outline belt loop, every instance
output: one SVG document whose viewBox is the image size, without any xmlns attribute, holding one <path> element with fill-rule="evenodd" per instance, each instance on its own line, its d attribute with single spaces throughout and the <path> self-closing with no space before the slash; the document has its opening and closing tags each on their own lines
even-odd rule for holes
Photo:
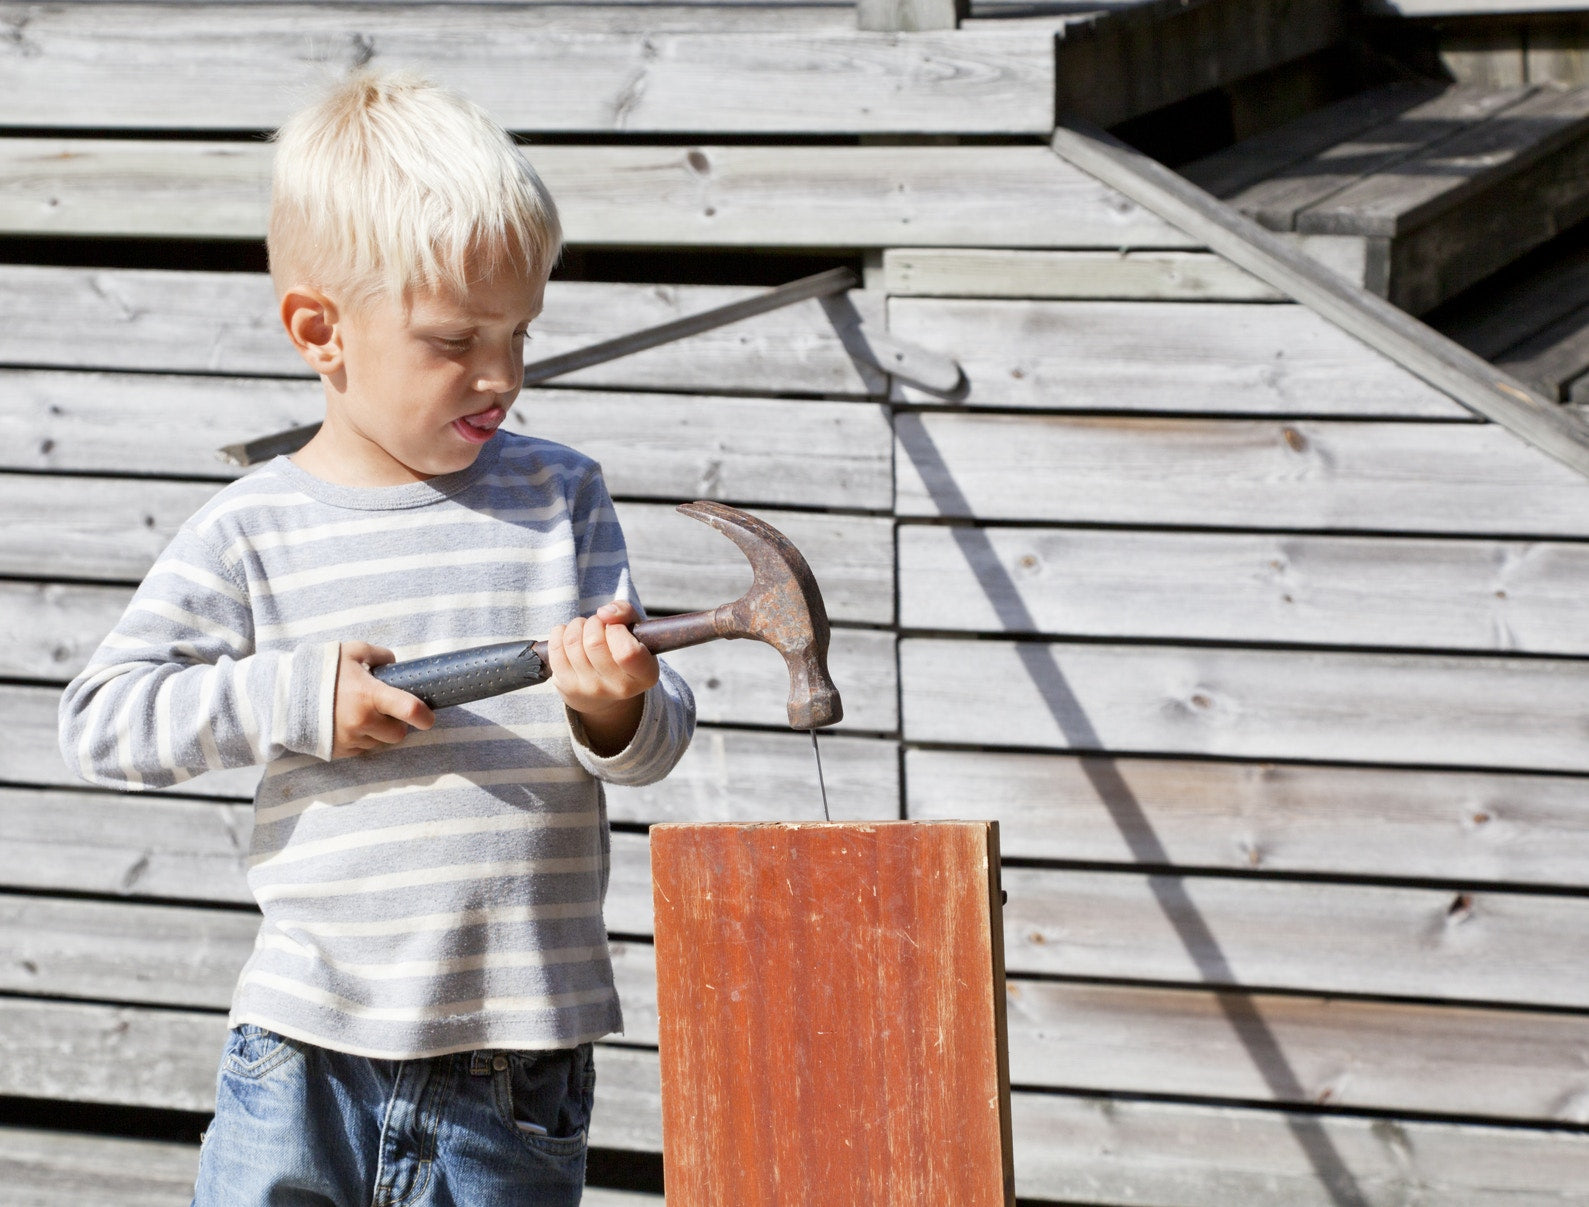
<svg viewBox="0 0 1589 1207">
<path fill-rule="evenodd" d="M 475 1050 L 470 1053 L 470 1062 L 469 1071 L 471 1076 L 486 1076 L 492 1072 L 491 1061 L 493 1053 L 489 1050 Z"/>
</svg>

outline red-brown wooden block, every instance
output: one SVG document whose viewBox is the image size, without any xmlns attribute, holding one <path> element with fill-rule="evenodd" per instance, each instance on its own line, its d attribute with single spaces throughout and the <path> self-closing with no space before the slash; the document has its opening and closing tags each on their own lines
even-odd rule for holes
<svg viewBox="0 0 1589 1207">
<path fill-rule="evenodd" d="M 669 1207 L 1005 1207 L 1013 1198 L 997 823 L 991 822 L 671 824 L 651 828 L 666 1194 Z"/>
</svg>

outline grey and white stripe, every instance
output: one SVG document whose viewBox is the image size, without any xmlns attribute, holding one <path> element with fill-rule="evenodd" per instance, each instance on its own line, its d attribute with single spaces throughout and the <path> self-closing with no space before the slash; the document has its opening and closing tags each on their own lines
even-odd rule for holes
<svg viewBox="0 0 1589 1207">
<path fill-rule="evenodd" d="M 533 637 L 612 598 L 636 602 L 621 532 L 597 465 L 565 447 L 501 431 L 466 471 L 400 487 L 356 488 L 323 483 L 282 457 L 223 489 L 180 528 L 103 644 L 61 698 L 60 743 L 68 764 L 89 781 L 132 791 L 167 787 L 210 769 L 266 764 L 256 798 L 248 877 L 264 915 L 259 941 L 234 993 L 232 1023 L 251 1022 L 330 1048 L 388 1058 L 427 1056 L 477 1047 L 564 1047 L 622 1028 L 601 914 L 610 864 L 602 781 L 638 785 L 662 778 L 683 754 L 694 725 L 691 691 L 670 667 L 645 699 L 640 731 L 624 752 L 597 757 L 550 684 L 442 711 L 434 729 L 378 753 L 330 762 L 338 643 L 356 639 L 391 648 L 400 660 L 481 644 Z"/>
</svg>

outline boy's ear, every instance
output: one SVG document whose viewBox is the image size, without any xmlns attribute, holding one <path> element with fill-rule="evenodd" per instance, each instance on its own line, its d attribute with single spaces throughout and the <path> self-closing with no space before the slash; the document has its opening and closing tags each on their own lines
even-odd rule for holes
<svg viewBox="0 0 1589 1207">
<path fill-rule="evenodd" d="M 284 293 L 280 302 L 280 316 L 289 337 L 310 368 L 320 375 L 334 374 L 341 366 L 343 350 L 339 325 L 339 316 L 335 302 L 319 290 L 308 287 L 293 287 Z"/>
</svg>

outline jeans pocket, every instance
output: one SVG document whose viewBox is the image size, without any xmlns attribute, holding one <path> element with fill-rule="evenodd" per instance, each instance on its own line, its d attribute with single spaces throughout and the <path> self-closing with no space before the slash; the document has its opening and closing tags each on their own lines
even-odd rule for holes
<svg viewBox="0 0 1589 1207">
<path fill-rule="evenodd" d="M 231 1029 L 222 1063 L 222 1071 L 227 1074 L 249 1080 L 260 1080 L 298 1054 L 298 1047 L 293 1041 L 257 1025 L 245 1023 Z"/>
<path fill-rule="evenodd" d="M 584 1154 L 593 1101 L 594 1065 L 589 1043 L 570 1049 L 504 1052 L 507 1068 L 499 1072 L 499 1107 L 506 1121 L 524 1144 L 544 1155 L 554 1157 L 576 1157 Z"/>
</svg>

